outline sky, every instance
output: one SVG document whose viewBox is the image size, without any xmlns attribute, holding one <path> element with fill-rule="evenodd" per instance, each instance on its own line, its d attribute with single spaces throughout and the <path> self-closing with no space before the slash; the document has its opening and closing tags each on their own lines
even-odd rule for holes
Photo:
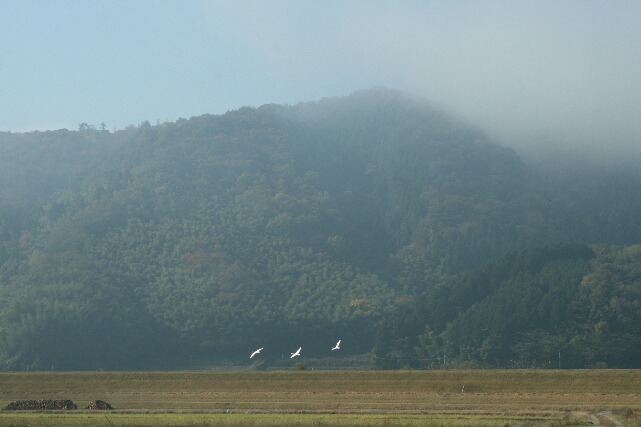
<svg viewBox="0 0 641 427">
<path fill-rule="evenodd" d="M 188 0 L 0 0 L 0 131 L 22 132 L 66 128 L 76 130 L 81 122 L 114 130 L 147 120 L 152 124 L 270 103 L 291 104 L 347 94 L 380 85 L 418 95 L 486 130 L 490 136 L 507 143 L 539 143 L 626 148 L 641 146 L 641 1 L 591 0 L 420 1 L 296 0 L 210 1 Z"/>
</svg>

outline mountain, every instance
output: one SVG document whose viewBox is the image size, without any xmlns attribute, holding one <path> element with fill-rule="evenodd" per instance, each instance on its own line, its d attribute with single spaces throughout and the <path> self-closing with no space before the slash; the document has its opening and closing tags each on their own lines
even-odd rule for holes
<svg viewBox="0 0 641 427">
<path fill-rule="evenodd" d="M 150 126 L 147 122 L 113 133 L 83 125 L 79 130 L 0 135 L 0 355 L 0 363 L 7 369 L 47 368 L 51 365 L 64 369 L 108 369 L 192 367 L 235 360 L 264 345 L 263 360 L 278 361 L 281 355 L 302 345 L 307 355 L 325 356 L 327 344 L 342 337 L 344 354 L 370 352 L 382 327 L 397 311 L 455 283 L 471 271 L 510 253 L 562 242 L 575 242 L 629 245 L 641 240 L 638 190 L 641 179 L 637 171 L 607 170 L 591 174 L 534 166 L 483 134 L 422 100 L 397 91 L 380 88 L 293 106 L 267 105 Z M 425 332 L 421 327 L 412 339 Z"/>
</svg>

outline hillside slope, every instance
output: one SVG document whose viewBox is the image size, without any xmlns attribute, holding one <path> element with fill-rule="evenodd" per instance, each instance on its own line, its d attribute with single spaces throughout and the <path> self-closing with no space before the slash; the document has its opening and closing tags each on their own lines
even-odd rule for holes
<svg viewBox="0 0 641 427">
<path fill-rule="evenodd" d="M 585 212 L 576 211 L 576 199 L 560 197 L 509 149 L 494 144 L 481 133 L 423 102 L 396 91 L 377 89 L 295 106 L 266 105 L 153 126 L 146 123 L 114 133 L 91 130 L 1 135 L 0 181 L 0 359 L 6 368 L 46 367 L 53 365 L 66 369 L 198 366 L 224 359 L 243 358 L 248 351 L 270 344 L 263 354 L 267 361 L 303 344 L 307 354 L 323 356 L 338 337 L 343 339 L 345 353 L 364 353 L 373 347 L 376 328 L 385 313 L 462 273 L 515 250 L 562 241 L 580 240 L 587 229 L 594 240 L 607 240 L 611 207 L 583 205 Z M 625 229 L 636 229 L 635 217 L 626 217 Z"/>
<path fill-rule="evenodd" d="M 589 246 L 574 244 L 551 246 L 520 251 L 456 277 L 452 282 L 430 289 L 426 295 L 391 312 L 379 325 L 374 355 L 378 367 L 444 367 L 577 368 L 598 367 L 639 368 L 641 359 L 637 350 L 641 344 L 641 245 L 623 247 Z"/>
</svg>

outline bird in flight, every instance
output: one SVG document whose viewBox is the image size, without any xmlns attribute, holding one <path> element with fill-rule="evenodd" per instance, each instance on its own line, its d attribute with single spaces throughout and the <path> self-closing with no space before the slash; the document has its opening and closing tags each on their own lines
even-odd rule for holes
<svg viewBox="0 0 641 427">
<path fill-rule="evenodd" d="M 256 350 L 251 354 L 250 359 L 254 357 L 256 355 L 260 353 L 263 349 L 264 348 L 260 348 Z"/>
<path fill-rule="evenodd" d="M 295 352 L 291 354 L 290 358 L 294 358 L 295 357 L 300 356 L 300 354 L 302 347 L 298 347 L 300 348 Z"/>
<path fill-rule="evenodd" d="M 339 339 L 335 346 L 331 349 L 332 351 L 335 350 L 339 350 L 340 348 L 341 339 L 340 341 Z"/>
</svg>

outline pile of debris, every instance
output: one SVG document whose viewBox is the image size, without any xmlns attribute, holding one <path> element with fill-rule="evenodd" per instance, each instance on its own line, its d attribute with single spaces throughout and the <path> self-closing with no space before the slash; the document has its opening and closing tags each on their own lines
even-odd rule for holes
<svg viewBox="0 0 641 427">
<path fill-rule="evenodd" d="M 77 405 L 71 400 L 22 400 L 12 402 L 3 409 L 6 410 L 73 410 L 77 409 Z"/>
<path fill-rule="evenodd" d="M 112 410 L 113 408 L 110 404 L 104 401 L 100 400 L 96 400 L 91 402 L 85 407 L 85 409 L 96 410 Z"/>
</svg>

